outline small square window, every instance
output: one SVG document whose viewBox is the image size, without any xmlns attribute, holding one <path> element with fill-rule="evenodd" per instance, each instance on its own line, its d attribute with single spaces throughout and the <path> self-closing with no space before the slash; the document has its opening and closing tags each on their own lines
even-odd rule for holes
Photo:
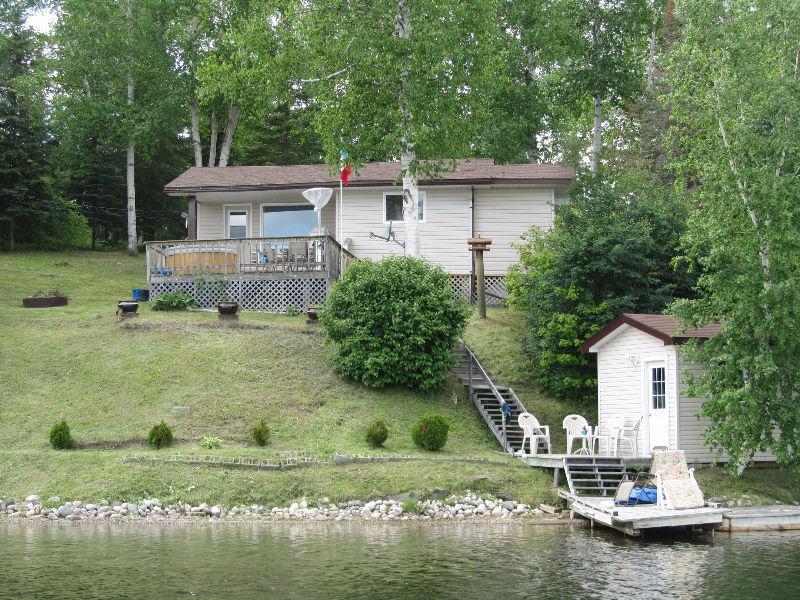
<svg viewBox="0 0 800 600">
<path fill-rule="evenodd" d="M 238 239 L 247 237 L 247 211 L 235 210 L 231 210 L 228 214 L 228 239 Z"/>
<path fill-rule="evenodd" d="M 384 222 L 397 221 L 403 221 L 403 197 L 402 193 L 386 193 L 384 196 Z M 418 218 L 420 222 L 425 222 L 425 192 L 418 192 L 419 201 L 418 208 Z"/>
</svg>

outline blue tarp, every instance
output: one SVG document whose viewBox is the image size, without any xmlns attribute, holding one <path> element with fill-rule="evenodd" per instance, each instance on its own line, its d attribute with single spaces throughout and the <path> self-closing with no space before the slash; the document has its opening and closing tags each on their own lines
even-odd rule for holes
<svg viewBox="0 0 800 600">
<path fill-rule="evenodd" d="M 627 501 L 622 500 L 614 501 L 616 505 L 657 504 L 657 489 L 650 487 L 634 487 L 629 496 Z"/>
</svg>

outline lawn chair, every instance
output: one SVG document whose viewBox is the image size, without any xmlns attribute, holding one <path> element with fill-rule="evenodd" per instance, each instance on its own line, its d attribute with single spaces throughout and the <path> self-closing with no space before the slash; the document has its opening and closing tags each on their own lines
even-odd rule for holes
<svg viewBox="0 0 800 600">
<path fill-rule="evenodd" d="M 530 455 L 536 455 L 540 441 L 546 442 L 547 453 L 552 453 L 549 430 L 549 426 L 541 426 L 535 416 L 526 412 L 522 412 L 518 417 L 518 423 L 523 432 L 523 437 L 521 449 L 515 454 L 525 456 L 525 444 L 527 439 L 530 445 L 531 451 Z"/>
<path fill-rule="evenodd" d="M 571 414 L 564 418 L 561 426 L 566 430 L 567 436 L 567 454 L 572 454 L 572 447 L 573 443 L 576 439 L 581 440 L 582 444 L 581 448 L 575 454 L 591 454 L 593 450 L 592 428 L 583 416 L 575 414 Z M 586 442 L 589 441 L 591 446 L 591 451 Z"/>
<path fill-rule="evenodd" d="M 605 424 L 602 428 L 598 427 L 595 437 L 598 443 L 598 448 L 601 448 L 604 441 L 605 445 L 605 454 L 616 457 L 620 455 L 623 446 L 627 444 L 631 452 L 632 457 L 636 455 L 638 443 L 638 432 L 641 422 L 641 418 L 634 427 L 626 427 L 625 422 L 625 417 L 621 415 L 612 415 L 607 419 Z M 633 434 L 634 438 L 629 437 L 627 434 Z"/>
<path fill-rule="evenodd" d="M 656 478 L 656 482 L 658 493 L 658 507 L 669 509 L 680 509 L 699 508 L 705 505 L 703 494 L 694 478 L 694 469 L 688 468 L 683 451 L 675 450 L 653 452 L 651 471 Z"/>
<path fill-rule="evenodd" d="M 643 421 L 643 417 L 640 417 L 634 426 L 624 426 L 621 428 L 617 443 L 619 448 L 619 453 L 622 454 L 626 443 L 629 447 L 631 452 L 631 456 L 636 456 L 638 452 L 638 441 L 639 433 Z"/>
</svg>

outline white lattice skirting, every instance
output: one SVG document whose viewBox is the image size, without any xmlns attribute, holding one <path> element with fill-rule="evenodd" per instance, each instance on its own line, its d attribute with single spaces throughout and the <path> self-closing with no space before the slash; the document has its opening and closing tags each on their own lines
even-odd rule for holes
<svg viewBox="0 0 800 600">
<path fill-rule="evenodd" d="M 228 280 L 224 283 L 227 299 L 238 301 L 241 310 L 248 310 L 272 312 L 284 312 L 291 307 L 304 311 L 310 306 L 323 304 L 326 298 L 329 287 L 327 278 L 299 278 L 297 279 L 236 279 Z M 165 281 L 150 283 L 150 297 L 154 298 L 162 294 L 177 290 L 183 290 L 193 298 L 199 308 L 215 308 L 217 303 L 225 299 L 220 286 L 199 286 L 193 281 Z M 485 281 L 486 291 L 496 295 L 487 294 L 486 298 L 488 306 L 497 306 L 502 304 L 503 300 L 497 296 L 506 297 L 505 276 L 486 276 Z M 451 275 L 451 283 L 454 296 L 470 301 L 470 275 Z"/>
<path fill-rule="evenodd" d="M 255 279 L 229 280 L 225 282 L 225 289 L 229 300 L 237 301 L 242 310 L 249 310 L 273 312 L 286 312 L 290 307 L 304 311 L 310 306 L 324 303 L 328 289 L 328 278 L 301 278 L 299 279 Z M 194 281 L 168 281 L 166 282 L 151 282 L 150 287 L 151 298 L 176 290 L 183 290 L 193 298 L 199 308 L 215 308 L 218 302 L 224 299 L 220 286 L 207 286 L 198 288 Z"/>
</svg>

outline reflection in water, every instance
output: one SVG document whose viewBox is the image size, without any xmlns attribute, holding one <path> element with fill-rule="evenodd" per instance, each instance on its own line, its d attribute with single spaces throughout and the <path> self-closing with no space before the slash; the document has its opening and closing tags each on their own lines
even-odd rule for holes
<svg viewBox="0 0 800 600">
<path fill-rule="evenodd" d="M 61 524 L 53 526 L 0 526 L 0 545 L 5 559 L 0 564 L 0 598 L 118 599 L 129 598 L 405 598 L 412 599 L 451 598 L 746 598 L 771 595 L 790 596 L 800 578 L 800 536 L 792 533 L 720 535 L 710 538 L 645 541 L 630 540 L 611 532 L 543 526 L 446 524 L 294 524 L 178 527 L 147 527 Z"/>
</svg>

